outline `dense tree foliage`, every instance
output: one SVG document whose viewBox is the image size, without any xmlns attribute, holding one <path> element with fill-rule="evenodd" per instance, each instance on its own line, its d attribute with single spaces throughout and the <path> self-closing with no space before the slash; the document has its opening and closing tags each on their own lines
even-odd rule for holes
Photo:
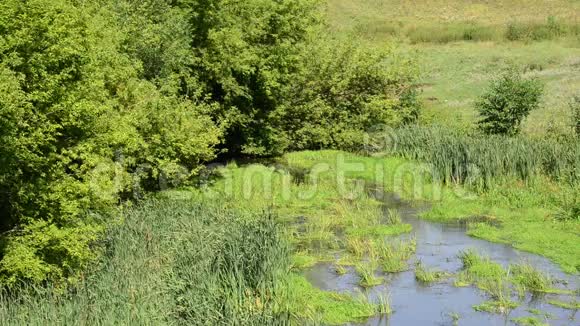
<svg viewBox="0 0 580 326">
<path fill-rule="evenodd" d="M 328 147 L 355 148 L 362 143 L 362 131 L 376 124 L 401 124 L 415 119 L 418 114 L 414 88 L 415 66 L 394 50 L 365 48 L 350 41 L 327 40 L 318 36 L 323 29 L 317 0 L 147 0 L 104 0 L 92 1 L 62 0 L 5 0 L 0 3 L 0 221 L 1 242 L 0 283 L 11 284 L 24 280 L 40 281 L 72 276 L 98 255 L 97 244 L 116 204 L 144 190 L 154 190 L 176 181 L 188 180 L 217 155 L 274 155 L 286 150 Z"/>
</svg>

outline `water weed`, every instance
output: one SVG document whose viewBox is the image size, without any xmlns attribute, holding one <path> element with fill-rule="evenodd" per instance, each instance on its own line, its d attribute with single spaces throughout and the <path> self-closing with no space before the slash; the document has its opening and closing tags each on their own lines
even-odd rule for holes
<svg viewBox="0 0 580 326">
<path fill-rule="evenodd" d="M 510 266 L 510 274 L 512 282 L 520 284 L 528 291 L 533 292 L 549 292 L 553 284 L 553 282 L 550 277 L 538 270 L 530 264 L 526 263 L 519 264 Z"/>
<path fill-rule="evenodd" d="M 421 261 L 418 261 L 415 265 L 415 276 L 416 280 L 424 284 L 428 284 L 440 281 L 449 276 L 449 274 L 445 272 L 436 270 L 429 270 L 423 265 Z"/>
<path fill-rule="evenodd" d="M 546 326 L 550 324 L 542 321 L 536 317 L 530 316 L 526 317 L 512 318 L 511 321 L 518 325 L 527 326 Z"/>
<path fill-rule="evenodd" d="M 549 300 L 548 303 L 550 303 L 552 305 L 562 308 L 572 310 L 580 310 L 580 302 L 574 300 L 572 301 L 566 302 L 568 301 L 554 300 Z"/>
<path fill-rule="evenodd" d="M 356 270 L 360 278 L 359 285 L 364 288 L 368 288 L 373 287 L 379 285 L 383 282 L 382 278 L 376 276 L 375 273 L 378 267 L 376 262 L 372 262 L 360 263 L 356 265 Z"/>
</svg>

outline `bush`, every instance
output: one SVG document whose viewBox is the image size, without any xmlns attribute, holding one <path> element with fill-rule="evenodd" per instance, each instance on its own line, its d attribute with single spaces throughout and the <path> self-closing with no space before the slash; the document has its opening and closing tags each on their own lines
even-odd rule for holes
<svg viewBox="0 0 580 326">
<path fill-rule="evenodd" d="M 475 104 L 476 108 L 480 115 L 481 119 L 478 123 L 480 128 L 487 134 L 500 134 L 513 136 L 519 133 L 521 124 L 524 118 L 528 116 L 531 111 L 539 107 L 539 103 L 542 93 L 543 86 L 535 79 L 525 79 L 522 74 L 513 68 L 505 72 L 498 78 L 493 80 L 490 87 Z"/>
<path fill-rule="evenodd" d="M 218 104 L 212 112 L 212 117 L 224 127 L 225 133 L 222 148 L 231 155 L 247 154 L 252 155 L 271 155 L 281 153 L 283 150 L 278 141 L 268 116 L 287 99 L 281 93 L 283 88 L 292 81 L 294 74 L 301 63 L 300 51 L 312 27 L 319 23 L 318 0 L 301 0 L 279 1 L 247 0 L 243 1 L 227 0 L 209 0 L 207 1 L 179 1 L 177 6 L 187 11 L 187 28 L 191 33 L 190 37 L 192 57 L 186 67 L 190 69 L 187 86 L 201 86 L 207 100 Z"/>
<path fill-rule="evenodd" d="M 358 149 L 362 146 L 366 130 L 378 125 L 397 126 L 415 121 L 419 117 L 420 109 L 415 83 L 417 75 L 417 67 L 412 58 L 404 56 L 393 47 L 374 47 L 350 40 L 319 38 L 312 41 L 301 56 L 302 65 L 292 81 L 288 84 L 284 94 L 288 101 L 272 114 L 273 126 L 277 131 L 276 135 L 288 150 L 317 149 L 325 148 Z"/>
<path fill-rule="evenodd" d="M 170 94 L 163 94 L 153 83 L 140 78 L 140 63 L 122 52 L 123 36 L 113 14 L 106 6 L 78 5 L 66 0 L 39 0 L 27 1 L 7 0 L 0 5 L 0 141 L 0 198 L 2 245 L 2 259 L 0 263 L 0 283 L 14 284 L 24 280 L 41 281 L 69 276 L 81 269 L 98 255 L 93 246 L 103 230 L 107 215 L 121 199 L 142 186 L 156 185 L 159 176 L 175 174 L 176 166 L 185 166 L 190 173 L 195 173 L 202 162 L 214 158 L 214 146 L 218 141 L 219 131 L 207 114 L 209 108 Z"/>
</svg>

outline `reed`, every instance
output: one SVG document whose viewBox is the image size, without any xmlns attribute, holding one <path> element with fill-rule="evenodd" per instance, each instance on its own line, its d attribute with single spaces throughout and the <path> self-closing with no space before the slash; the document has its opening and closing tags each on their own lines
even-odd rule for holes
<svg viewBox="0 0 580 326">
<path fill-rule="evenodd" d="M 107 241 L 107 250 L 100 265 L 87 272 L 78 284 L 52 284 L 41 287 L 24 287 L 0 292 L 0 319 L 2 325 L 139 325 L 192 324 L 207 323 L 217 325 L 246 324 L 283 324 L 289 321 L 288 308 L 280 304 L 283 300 L 282 290 L 285 286 L 281 275 L 288 270 L 288 248 L 279 236 L 278 227 L 270 214 L 245 214 L 229 210 L 216 203 L 200 203 L 185 201 L 150 199 L 123 214 L 124 223 L 110 231 Z"/>
<path fill-rule="evenodd" d="M 360 263 L 356 265 L 356 270 L 360 278 L 359 285 L 364 288 L 368 288 L 376 286 L 382 284 L 382 279 L 376 276 L 375 272 L 377 268 L 377 263 L 370 261 L 372 262 Z"/>
<path fill-rule="evenodd" d="M 428 284 L 440 281 L 450 275 L 445 272 L 437 270 L 432 270 L 428 269 L 423 265 L 421 261 L 418 261 L 415 265 L 415 276 L 416 280 L 424 284 Z"/>
<path fill-rule="evenodd" d="M 580 143 L 574 139 L 565 140 L 547 139 L 533 139 L 518 137 L 471 135 L 439 127 L 408 126 L 394 130 L 391 135 L 394 145 L 384 149 L 385 154 L 393 155 L 428 163 L 432 166 L 433 178 L 448 184 L 453 183 L 467 184 L 479 188 L 488 189 L 496 179 L 514 178 L 523 181 L 527 181 L 538 175 L 545 175 L 555 180 L 572 183 L 580 181 Z"/>
</svg>

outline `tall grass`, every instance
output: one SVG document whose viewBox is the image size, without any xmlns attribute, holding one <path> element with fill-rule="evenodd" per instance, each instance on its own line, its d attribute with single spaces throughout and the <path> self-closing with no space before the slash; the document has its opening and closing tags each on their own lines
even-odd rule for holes
<svg viewBox="0 0 580 326">
<path fill-rule="evenodd" d="M 580 179 L 580 143 L 574 139 L 565 140 L 541 139 L 530 139 L 522 137 L 514 137 L 471 135 L 439 127 L 409 126 L 392 131 L 393 145 L 388 148 L 386 153 L 431 164 L 434 172 L 434 177 L 446 183 L 458 183 L 470 185 L 485 189 L 489 187 L 494 179 L 499 179 L 507 177 L 527 181 L 534 176 L 542 174 L 550 177 L 557 181 L 576 182 Z"/>
<path fill-rule="evenodd" d="M 219 204 L 197 203 L 190 201 L 162 199 L 151 199 L 125 213 L 123 225 L 112 230 L 109 236 L 107 253 L 99 266 L 89 273 L 77 284 L 67 288 L 53 284 L 45 287 L 25 287 L 2 292 L 0 296 L 0 319 L 4 325 L 131 325 L 198 324 L 227 325 L 236 324 L 285 324 L 289 317 L 279 299 L 282 286 L 279 275 L 287 270 L 287 248 L 278 236 L 277 227 L 269 214 L 241 214 L 224 208 Z"/>
<path fill-rule="evenodd" d="M 414 44 L 423 43 L 437 43 L 442 44 L 461 41 L 493 41 L 497 42 L 508 41 L 535 41 L 550 40 L 565 37 L 576 37 L 580 35 L 580 24 L 573 22 L 565 22 L 549 16 L 545 21 L 513 21 L 502 24 L 488 24 L 472 21 L 460 21 L 440 23 L 412 22 L 403 22 L 376 20 L 360 23 L 355 26 L 355 32 L 372 38 L 394 38 L 405 39 Z"/>
</svg>

